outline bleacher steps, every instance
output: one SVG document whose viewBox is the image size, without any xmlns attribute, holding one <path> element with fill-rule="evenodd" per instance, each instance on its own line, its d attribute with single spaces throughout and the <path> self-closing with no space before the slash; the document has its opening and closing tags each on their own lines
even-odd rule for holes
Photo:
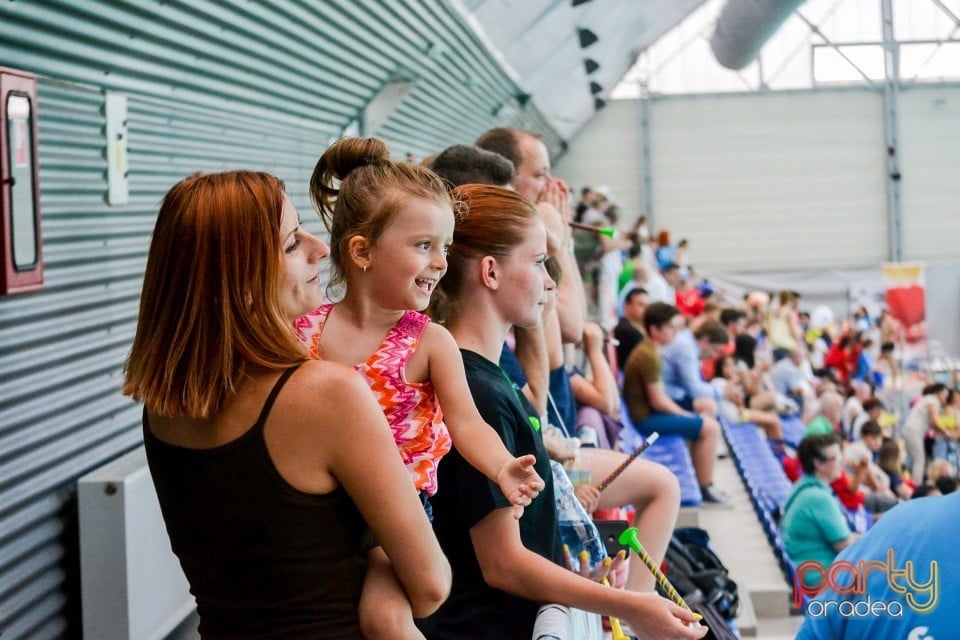
<svg viewBox="0 0 960 640">
<path fill-rule="evenodd" d="M 700 520 L 700 507 L 681 507 L 679 511 L 676 523 L 676 528 L 689 527 L 701 527 Z"/>
<path fill-rule="evenodd" d="M 699 512 L 700 526 L 709 532 L 712 544 L 718 556 L 729 569 L 731 578 L 738 583 L 743 610 L 736 623 L 743 636 L 756 635 L 757 618 L 788 618 L 790 613 L 791 590 L 782 573 L 753 508 L 746 490 L 730 456 L 716 460 L 715 483 L 730 494 L 732 507 L 723 509 L 700 507 Z"/>
<path fill-rule="evenodd" d="M 758 622 L 752 599 L 749 597 L 741 597 L 740 606 L 737 617 L 734 621 L 736 628 L 742 637 L 756 637 L 758 634 Z"/>
</svg>

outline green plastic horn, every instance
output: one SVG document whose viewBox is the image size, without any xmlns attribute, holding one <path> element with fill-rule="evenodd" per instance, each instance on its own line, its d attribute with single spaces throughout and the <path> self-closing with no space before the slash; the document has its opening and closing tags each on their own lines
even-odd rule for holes
<svg viewBox="0 0 960 640">
<path fill-rule="evenodd" d="M 588 231 L 613 239 L 617 231 L 614 227 L 599 227 L 571 221 L 570 226 L 577 229 Z"/>
<path fill-rule="evenodd" d="M 638 531 L 636 527 L 631 527 L 622 532 L 618 540 L 621 545 L 630 547 L 638 554 L 645 565 L 651 572 L 654 576 L 657 582 L 663 589 L 671 600 L 676 604 L 681 607 L 689 610 L 690 608 L 679 594 L 660 569 L 657 564 L 646 551 L 641 544 L 638 537 Z"/>
</svg>

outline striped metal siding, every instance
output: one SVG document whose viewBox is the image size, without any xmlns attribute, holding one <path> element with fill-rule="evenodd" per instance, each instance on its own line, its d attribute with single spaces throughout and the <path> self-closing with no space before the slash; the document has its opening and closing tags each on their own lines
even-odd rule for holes
<svg viewBox="0 0 960 640">
<path fill-rule="evenodd" d="M 901 89 L 898 106 L 900 155 L 902 179 L 902 236 L 903 260 L 957 261 L 960 233 L 960 187 L 955 171 L 960 161 L 960 85 L 925 86 L 918 84 Z M 944 332 L 960 344 L 954 318 L 953 327 Z M 928 306 L 933 296 L 928 292 Z M 956 282 L 952 291 L 957 292 Z"/>
<path fill-rule="evenodd" d="M 145 256 L 157 204 L 168 186 L 190 171 L 238 167 L 265 167 L 289 181 L 292 199 L 307 207 L 306 188 L 310 166 L 330 135 L 277 125 L 266 117 L 257 118 L 142 96 L 131 96 L 129 105 L 130 203 L 119 208 L 104 205 L 103 93 L 80 87 L 43 82 L 39 93 L 43 222 L 48 283 L 42 293 L 0 300 L 0 376 L 2 380 L 0 504 L 5 536 L 0 553 L 0 584 L 4 588 L 0 622 L 5 637 L 57 637 L 69 633 L 59 611 L 72 587 L 63 582 L 74 567 L 60 567 L 64 555 L 74 553 L 73 530 L 64 531 L 62 508 L 72 500 L 72 486 L 76 477 L 140 443 L 139 409 L 119 393 L 122 363 L 133 336 Z"/>
<path fill-rule="evenodd" d="M 66 605 L 65 582 L 76 566 L 63 566 L 71 544 L 68 518 L 71 482 L 79 472 L 135 444 L 135 407 L 119 398 L 117 370 L 130 341 L 129 322 L 135 312 L 138 285 L 126 286 L 112 274 L 130 271 L 130 254 L 116 233 L 105 233 L 104 180 L 102 94 L 89 89 L 41 81 L 38 95 L 44 246 L 46 281 L 44 292 L 0 299 L 0 511 L 4 535 L 0 548 L 0 628 L 11 637 L 56 637 L 65 631 L 65 620 L 53 614 Z"/>
<path fill-rule="evenodd" d="M 471 140 L 491 125 L 516 125 L 541 131 L 554 152 L 560 141 L 533 105 L 501 122 L 492 117 L 496 106 L 521 91 L 473 35 L 460 14 L 445 2 L 182 1 L 50 2 L 0 3 L 0 63 L 39 74 L 39 137 L 46 286 L 40 293 L 0 298 L 0 627 L 4 640 L 79 637 L 79 585 L 73 492 L 77 477 L 139 444 L 139 409 L 119 394 L 123 362 L 133 336 L 146 251 L 159 199 L 174 182 L 190 172 L 242 167 L 270 170 L 285 180 L 294 203 L 308 215 L 307 180 L 320 152 L 399 69 L 420 78 L 415 89 L 381 131 L 398 154 L 410 151 L 424 156 L 451 143 Z M 107 206 L 103 91 L 120 91 L 128 97 L 129 205 Z M 424 54 L 430 42 L 442 41 L 444 53 L 436 60 Z M 471 92 L 462 88 L 469 72 Z"/>
</svg>

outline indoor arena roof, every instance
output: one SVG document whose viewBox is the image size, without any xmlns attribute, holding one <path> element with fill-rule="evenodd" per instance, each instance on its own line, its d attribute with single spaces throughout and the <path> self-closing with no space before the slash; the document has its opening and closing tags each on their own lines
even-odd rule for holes
<svg viewBox="0 0 960 640">
<path fill-rule="evenodd" d="M 602 105 L 609 92 L 635 61 L 638 54 L 702 4 L 704 0 L 546 0 L 535 2 L 528 0 L 460 0 L 476 20 L 478 30 L 485 34 L 493 48 L 517 74 L 520 85 L 528 90 L 537 106 L 555 128 L 562 139 L 569 139 Z"/>
</svg>

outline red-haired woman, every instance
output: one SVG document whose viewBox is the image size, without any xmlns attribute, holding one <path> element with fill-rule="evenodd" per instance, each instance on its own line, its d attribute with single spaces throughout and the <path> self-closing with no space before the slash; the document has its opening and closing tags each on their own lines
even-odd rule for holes
<svg viewBox="0 0 960 640">
<path fill-rule="evenodd" d="M 145 403 L 143 425 L 148 460 L 171 543 L 196 597 L 202 638 L 360 638 L 357 610 L 372 531 L 390 559 L 416 613 L 426 615 L 437 608 L 449 590 L 450 571 L 398 456 L 384 416 L 364 381 L 345 365 L 309 360 L 292 327 L 293 321 L 321 304 L 320 263 L 330 249 L 304 229 L 279 180 L 267 174 L 237 171 L 186 178 L 171 189 L 161 205 L 148 257 L 136 337 L 126 367 L 125 393 Z"/>
</svg>

